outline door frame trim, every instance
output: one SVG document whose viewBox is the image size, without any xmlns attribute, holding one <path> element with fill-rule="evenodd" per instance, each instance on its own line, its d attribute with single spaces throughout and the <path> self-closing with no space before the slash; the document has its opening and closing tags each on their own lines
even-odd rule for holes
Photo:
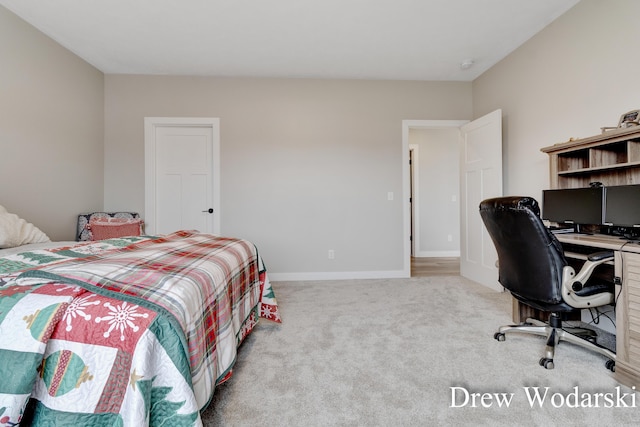
<svg viewBox="0 0 640 427">
<path fill-rule="evenodd" d="M 155 196 L 156 190 L 155 174 L 156 170 L 155 157 L 156 153 L 155 146 L 157 128 L 182 126 L 187 127 L 202 127 L 211 128 L 212 134 L 212 170 L 213 208 L 215 213 L 213 220 L 213 233 L 220 234 L 221 222 L 221 216 L 220 155 L 220 118 L 191 117 L 144 117 L 145 164 L 145 231 L 149 234 L 155 234 Z"/>
<path fill-rule="evenodd" d="M 402 120 L 402 161 L 403 205 L 402 209 L 403 221 L 403 246 L 404 250 L 403 259 L 403 277 L 411 277 L 411 242 L 410 238 L 411 216 L 409 198 L 411 197 L 410 192 L 410 182 L 411 176 L 409 168 L 409 129 L 428 129 L 459 128 L 463 125 L 470 122 L 469 120 Z"/>
<path fill-rule="evenodd" d="M 411 201 L 410 206 L 410 230 L 412 230 L 410 233 L 411 240 L 410 253 L 414 258 L 418 253 L 420 246 L 420 239 L 419 204 L 419 144 L 409 144 L 410 162 L 409 168 L 410 172 L 410 188 L 409 197 Z"/>
</svg>

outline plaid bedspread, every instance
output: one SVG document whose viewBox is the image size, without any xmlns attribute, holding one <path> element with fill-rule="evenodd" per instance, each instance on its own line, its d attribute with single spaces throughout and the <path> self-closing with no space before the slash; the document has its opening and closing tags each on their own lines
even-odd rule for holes
<svg viewBox="0 0 640 427">
<path fill-rule="evenodd" d="M 0 259 L 0 297 L 0 359 L 9 362 L 0 364 L 0 414 L 0 425 L 13 425 L 21 419 L 28 398 L 36 402 L 34 420 L 57 420 L 60 424 L 101 425 L 200 425 L 199 411 L 207 406 L 216 385 L 229 378 L 236 356 L 236 349 L 260 317 L 280 322 L 275 298 L 255 246 L 246 241 L 183 231 L 160 238 L 133 238 L 91 243 L 50 251 L 36 251 Z"/>
</svg>

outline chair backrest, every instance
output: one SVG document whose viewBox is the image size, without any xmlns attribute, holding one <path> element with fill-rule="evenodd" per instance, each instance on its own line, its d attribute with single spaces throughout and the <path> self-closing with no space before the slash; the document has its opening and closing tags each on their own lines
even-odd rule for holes
<svg viewBox="0 0 640 427">
<path fill-rule="evenodd" d="M 529 197 L 501 197 L 482 201 L 480 205 L 480 215 L 495 246 L 498 256 L 499 282 L 518 299 L 531 303 L 539 303 L 543 305 L 556 304 L 563 305 L 561 292 L 563 269 L 567 264 L 561 244 L 542 222 L 537 201 Z"/>
</svg>

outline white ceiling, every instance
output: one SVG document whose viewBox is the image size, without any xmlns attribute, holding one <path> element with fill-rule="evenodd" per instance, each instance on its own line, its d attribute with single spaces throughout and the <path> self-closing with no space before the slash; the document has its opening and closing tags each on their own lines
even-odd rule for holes
<svg viewBox="0 0 640 427">
<path fill-rule="evenodd" d="M 0 0 L 1 4 L 105 73 L 277 77 L 472 81 L 578 2 L 578 0 L 50 0 Z M 461 69 L 461 63 L 470 59 L 475 64 L 467 70 Z"/>
</svg>

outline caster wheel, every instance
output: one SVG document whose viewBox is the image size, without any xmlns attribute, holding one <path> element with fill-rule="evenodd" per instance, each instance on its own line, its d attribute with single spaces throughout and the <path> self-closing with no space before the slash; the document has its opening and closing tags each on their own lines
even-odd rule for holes
<svg viewBox="0 0 640 427">
<path fill-rule="evenodd" d="M 610 359 L 605 363 L 605 367 L 612 372 L 615 372 L 615 361 Z"/>
<path fill-rule="evenodd" d="M 544 358 L 544 357 L 539 360 L 540 367 L 541 366 L 542 366 L 546 369 L 551 370 L 549 369 L 554 369 L 554 366 L 553 359 Z"/>
<path fill-rule="evenodd" d="M 505 334 L 500 332 L 496 332 L 494 335 L 494 339 L 496 339 L 498 341 L 505 341 Z"/>
</svg>

